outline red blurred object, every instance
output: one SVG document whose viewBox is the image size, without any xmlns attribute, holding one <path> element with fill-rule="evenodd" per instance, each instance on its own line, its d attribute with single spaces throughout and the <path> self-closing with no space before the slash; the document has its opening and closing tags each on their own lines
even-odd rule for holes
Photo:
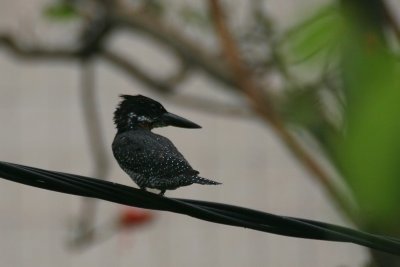
<svg viewBox="0 0 400 267">
<path fill-rule="evenodd" d="M 142 209 L 129 207 L 130 208 L 126 208 L 120 213 L 119 220 L 119 225 L 124 228 L 128 228 L 149 223 L 150 222 L 154 219 L 154 216 L 152 212 L 145 210 Z"/>
</svg>

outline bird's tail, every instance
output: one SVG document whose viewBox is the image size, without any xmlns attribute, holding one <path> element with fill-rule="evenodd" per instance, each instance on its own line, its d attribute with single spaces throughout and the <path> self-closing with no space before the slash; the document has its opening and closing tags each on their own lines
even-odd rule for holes
<svg viewBox="0 0 400 267">
<path fill-rule="evenodd" d="M 194 183 L 205 185 L 218 185 L 223 183 L 218 182 L 208 179 L 196 176 L 192 176 L 194 177 L 190 177 L 190 181 L 193 183 Z"/>
</svg>

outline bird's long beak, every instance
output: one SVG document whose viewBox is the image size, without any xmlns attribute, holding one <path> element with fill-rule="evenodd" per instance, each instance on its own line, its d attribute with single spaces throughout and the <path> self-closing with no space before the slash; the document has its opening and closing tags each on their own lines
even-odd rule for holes
<svg viewBox="0 0 400 267">
<path fill-rule="evenodd" d="M 186 119 L 174 114 L 168 112 L 164 114 L 163 114 L 161 118 L 163 122 L 167 125 L 184 128 L 202 128 L 199 125 Z"/>
</svg>

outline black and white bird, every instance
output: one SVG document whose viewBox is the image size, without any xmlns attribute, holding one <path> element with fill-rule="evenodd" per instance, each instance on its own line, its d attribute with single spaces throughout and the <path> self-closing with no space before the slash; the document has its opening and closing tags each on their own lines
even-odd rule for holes
<svg viewBox="0 0 400 267">
<path fill-rule="evenodd" d="M 200 126 L 188 120 L 174 114 L 170 113 L 157 101 L 141 95 L 121 95 L 122 100 L 119 104 L 114 113 L 114 122 L 117 128 L 117 132 L 112 145 L 113 154 L 120 166 L 132 179 L 141 189 L 151 188 L 161 190 L 160 194 L 163 195 L 166 190 L 173 190 L 179 187 L 190 185 L 194 183 L 212 185 L 216 185 L 221 183 L 204 178 L 198 176 L 199 172 L 193 169 L 183 156 L 169 139 L 150 131 L 155 127 L 173 126 L 187 128 L 201 128 Z"/>
</svg>

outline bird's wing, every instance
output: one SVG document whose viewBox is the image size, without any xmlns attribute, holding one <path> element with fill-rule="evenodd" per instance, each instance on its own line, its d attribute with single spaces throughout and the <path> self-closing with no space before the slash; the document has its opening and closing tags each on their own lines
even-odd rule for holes
<svg viewBox="0 0 400 267">
<path fill-rule="evenodd" d="M 195 175 L 199 173 L 190 166 L 190 165 L 168 138 L 151 133 L 147 134 L 132 134 L 121 137 L 118 146 L 113 146 L 114 151 L 118 148 L 119 152 L 113 154 L 125 155 L 123 159 L 118 159 L 118 160 L 124 169 L 134 173 L 140 174 L 146 177 L 164 178 L 166 179 L 179 176 L 180 175 Z"/>
</svg>

